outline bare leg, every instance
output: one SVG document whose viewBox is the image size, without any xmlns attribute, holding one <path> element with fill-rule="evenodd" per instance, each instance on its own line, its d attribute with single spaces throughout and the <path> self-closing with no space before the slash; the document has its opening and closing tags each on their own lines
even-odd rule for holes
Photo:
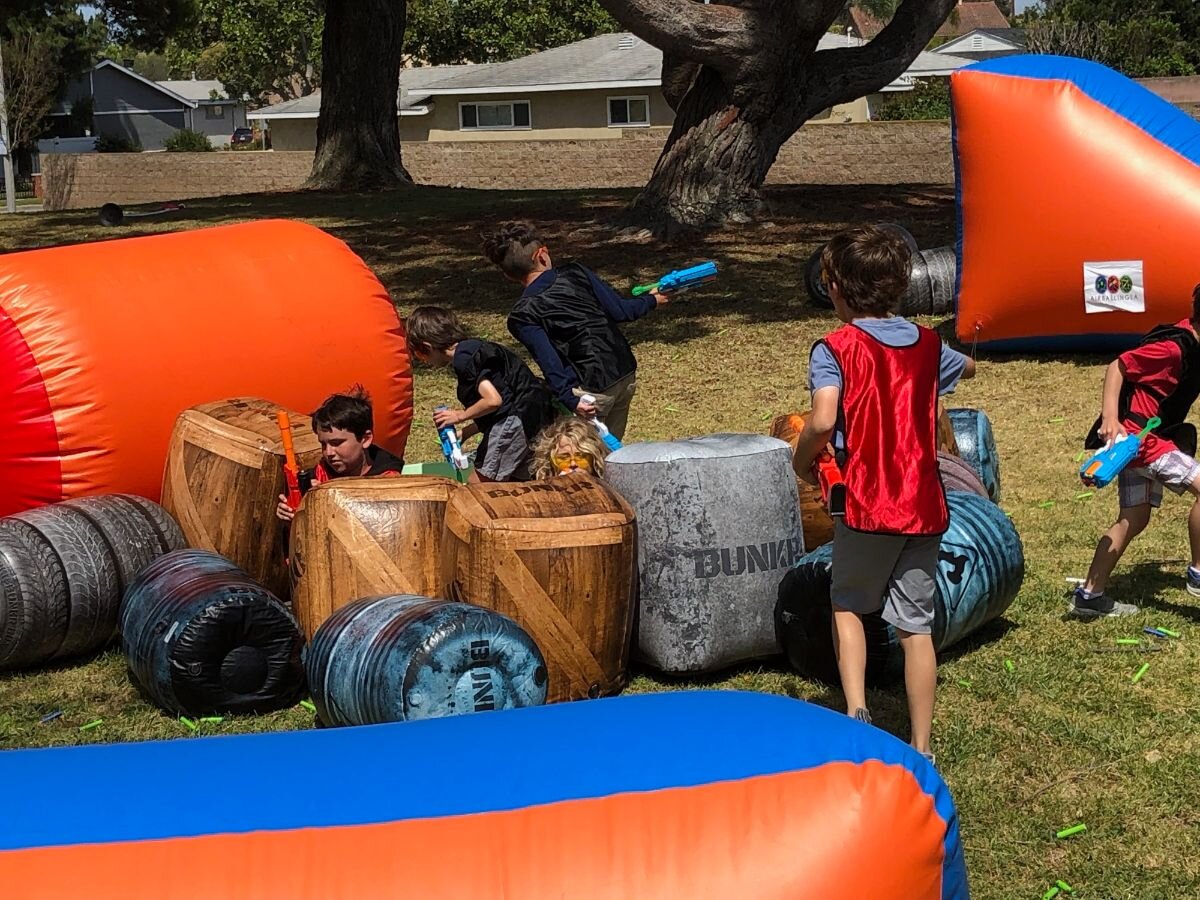
<svg viewBox="0 0 1200 900">
<path fill-rule="evenodd" d="M 937 661 L 932 636 L 928 634 L 916 634 L 895 629 L 904 653 L 906 690 L 910 721 L 911 744 L 918 752 L 930 753 L 930 741 L 937 680 Z"/>
<path fill-rule="evenodd" d="M 866 639 L 861 617 L 856 613 L 833 606 L 833 635 L 834 647 L 847 707 L 847 714 L 853 716 L 858 709 L 866 709 L 865 685 L 866 655 Z"/>
<path fill-rule="evenodd" d="M 1148 503 L 1134 507 L 1121 507 L 1117 522 L 1103 535 L 1098 544 L 1083 588 L 1091 594 L 1103 594 L 1114 568 L 1134 537 L 1141 533 L 1149 523 L 1152 509 Z M 1189 517 L 1189 528 L 1192 538 L 1192 553 L 1195 560 L 1200 536 L 1200 515 L 1195 504 Z"/>
<path fill-rule="evenodd" d="M 1200 570 L 1200 476 L 1189 485 L 1189 490 L 1196 498 L 1190 510 L 1188 520 L 1191 560 L 1191 567 Z"/>
</svg>

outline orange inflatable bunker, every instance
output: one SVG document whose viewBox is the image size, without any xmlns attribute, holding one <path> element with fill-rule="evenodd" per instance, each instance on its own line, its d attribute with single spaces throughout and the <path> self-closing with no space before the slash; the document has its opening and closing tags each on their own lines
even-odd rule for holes
<svg viewBox="0 0 1200 900">
<path fill-rule="evenodd" d="M 328 394 L 362 382 L 373 399 L 376 441 L 398 455 L 404 452 L 412 417 L 412 375 L 402 324 L 383 284 L 345 244 L 314 227 L 292 221 L 269 221 L 0 255 L 0 515 L 90 494 L 131 493 L 158 500 L 171 430 L 178 415 L 191 406 L 230 397 L 262 396 L 293 410 L 312 412 Z"/>
</svg>

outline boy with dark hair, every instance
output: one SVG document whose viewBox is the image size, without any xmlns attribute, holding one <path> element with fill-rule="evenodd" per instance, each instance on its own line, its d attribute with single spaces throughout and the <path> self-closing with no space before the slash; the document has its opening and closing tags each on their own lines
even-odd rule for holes
<svg viewBox="0 0 1200 900">
<path fill-rule="evenodd" d="M 912 746 L 933 762 L 930 741 L 937 673 L 932 631 L 940 537 L 948 526 L 948 508 L 937 462 L 936 433 L 938 395 L 952 391 L 960 379 L 974 376 L 975 362 L 944 345 L 936 333 L 892 314 L 908 287 L 911 251 L 894 232 L 863 225 L 834 236 L 822 253 L 822 276 L 842 326 L 812 347 L 809 379 L 814 404 L 810 423 L 798 439 L 793 462 L 797 475 L 813 483 L 812 463 L 832 439 L 846 485 L 845 515 L 835 523 L 831 593 L 834 646 L 849 715 L 870 723 L 865 694 L 866 644 L 862 615 L 879 611 L 895 629 L 903 650 Z"/>
<path fill-rule="evenodd" d="M 580 263 L 568 263 L 554 268 L 547 246 L 530 223 L 505 222 L 483 239 L 484 254 L 508 279 L 525 287 L 511 311 L 507 323 L 510 333 L 525 346 L 536 361 L 558 400 L 569 410 L 585 418 L 598 417 L 619 440 L 625 433 L 631 401 L 636 389 L 636 359 L 617 323 L 634 321 L 668 301 L 656 291 L 636 299 L 623 299 L 613 288 Z M 585 394 L 595 397 L 595 404 L 580 401 Z"/>
<path fill-rule="evenodd" d="M 322 447 L 322 457 L 315 469 L 299 474 L 301 489 L 305 491 L 314 484 L 322 484 L 339 477 L 401 475 L 404 461 L 373 442 L 373 412 L 369 397 L 361 385 L 354 385 L 347 393 L 330 395 L 312 415 L 312 427 Z M 276 516 L 285 522 L 293 520 L 295 512 L 288 504 L 286 495 L 280 495 Z"/>
<path fill-rule="evenodd" d="M 458 380 L 457 396 L 463 410 L 442 409 L 434 413 L 437 428 L 471 421 L 459 434 L 463 441 L 477 433 L 484 435 L 475 455 L 472 481 L 530 481 L 531 445 L 538 432 L 556 417 L 550 391 L 514 353 L 493 342 L 472 338 L 451 311 L 436 306 L 423 306 L 412 310 L 405 323 L 408 345 L 413 356 L 430 366 L 451 366 Z"/>
<path fill-rule="evenodd" d="M 1189 595 L 1200 596 L 1200 466 L 1196 459 L 1197 429 L 1184 421 L 1200 392 L 1200 342 L 1197 337 L 1200 320 L 1200 283 L 1193 290 L 1191 316 L 1172 325 L 1159 325 L 1145 336 L 1139 346 L 1120 355 L 1107 368 L 1103 388 L 1101 413 L 1084 443 L 1086 448 L 1096 450 L 1129 433 L 1138 433 L 1152 417 L 1159 417 L 1162 424 L 1144 437 L 1137 456 L 1118 476 L 1119 511 L 1117 521 L 1100 539 L 1085 582 L 1074 591 L 1071 613 L 1084 618 L 1130 615 L 1139 611 L 1135 605 L 1113 601 L 1104 595 L 1109 576 L 1132 540 L 1148 525 L 1153 509 L 1161 505 L 1164 485 L 1176 494 L 1191 493 L 1195 499 L 1188 516 L 1191 560 L 1184 584 Z"/>
</svg>

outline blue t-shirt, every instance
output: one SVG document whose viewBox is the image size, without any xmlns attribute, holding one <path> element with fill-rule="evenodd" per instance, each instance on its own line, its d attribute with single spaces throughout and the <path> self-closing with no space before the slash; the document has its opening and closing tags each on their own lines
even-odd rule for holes
<svg viewBox="0 0 1200 900">
<path fill-rule="evenodd" d="M 902 317 L 856 319 L 853 324 L 886 346 L 895 347 L 908 346 L 915 342 L 918 336 L 917 326 Z M 809 388 L 811 392 L 827 387 L 843 388 L 842 375 L 832 352 L 826 344 L 822 342 L 815 345 L 810 355 L 809 378 Z M 960 380 L 968 360 L 966 356 L 943 343 L 941 347 L 938 392 L 939 396 L 952 392 Z M 835 430 L 834 446 L 840 448 L 844 446 L 844 431 L 839 410 L 838 424 Z"/>
</svg>

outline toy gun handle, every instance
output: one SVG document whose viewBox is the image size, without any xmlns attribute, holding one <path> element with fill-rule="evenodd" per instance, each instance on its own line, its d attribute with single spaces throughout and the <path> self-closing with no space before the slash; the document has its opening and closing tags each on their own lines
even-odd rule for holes
<svg viewBox="0 0 1200 900">
<path fill-rule="evenodd" d="M 833 454 L 827 448 L 822 450 L 814 462 L 814 468 L 825 505 L 830 516 L 835 517 L 845 516 L 846 496 L 846 486 L 840 469 Z"/>
<path fill-rule="evenodd" d="M 284 472 L 287 485 L 287 501 L 290 508 L 295 511 L 300 504 L 302 495 L 299 484 L 299 470 L 295 455 L 290 419 L 289 413 L 281 408 L 276 414 L 285 456 Z"/>
<path fill-rule="evenodd" d="M 658 289 L 660 285 L 660 280 L 652 283 L 634 286 L 631 292 L 633 297 L 638 297 L 650 292 Z"/>
</svg>

